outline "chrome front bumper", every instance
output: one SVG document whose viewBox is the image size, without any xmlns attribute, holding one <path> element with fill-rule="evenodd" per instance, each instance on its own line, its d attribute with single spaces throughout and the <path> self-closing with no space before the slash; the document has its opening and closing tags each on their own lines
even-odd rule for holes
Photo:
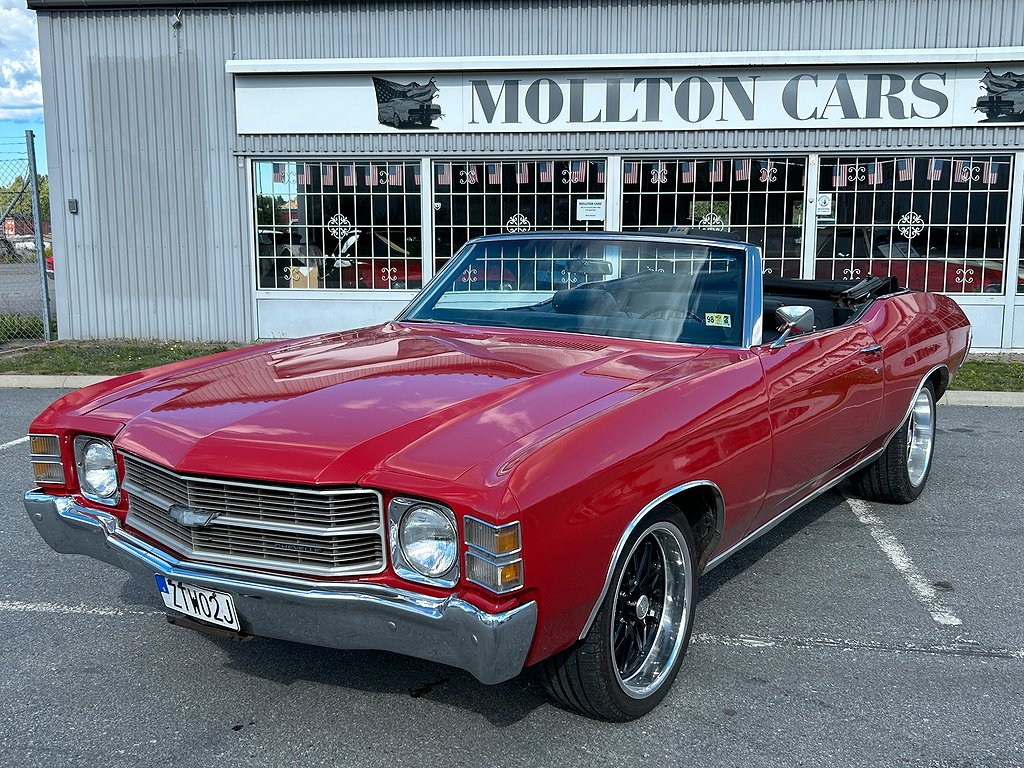
<svg viewBox="0 0 1024 768">
<path fill-rule="evenodd" d="M 158 574 L 232 594 L 244 633 L 342 649 L 371 649 L 391 651 L 465 669 L 483 683 L 496 684 L 512 678 L 522 670 L 533 638 L 537 617 L 537 604 L 531 601 L 505 613 L 491 614 L 453 596 L 438 598 L 376 584 L 357 582 L 323 584 L 303 579 L 284 579 L 221 567 L 184 562 L 132 535 L 109 513 L 76 505 L 71 498 L 52 496 L 38 489 L 25 493 L 24 502 L 30 518 L 44 540 L 57 552 L 88 555 L 149 579 Z"/>
</svg>

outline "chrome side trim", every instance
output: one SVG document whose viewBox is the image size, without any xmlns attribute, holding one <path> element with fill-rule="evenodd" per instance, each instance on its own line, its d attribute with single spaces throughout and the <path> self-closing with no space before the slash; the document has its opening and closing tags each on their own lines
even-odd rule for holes
<svg viewBox="0 0 1024 768">
<path fill-rule="evenodd" d="M 865 466 L 869 464 L 885 450 L 885 446 L 859 462 L 849 470 L 815 490 L 787 509 L 761 526 L 728 549 L 712 558 L 707 565 L 704 571 L 705 574 L 739 550 L 766 533 L 782 522 L 795 511 L 834 487 Z"/>
<path fill-rule="evenodd" d="M 804 497 L 799 501 L 746 536 L 728 549 L 712 558 L 707 565 L 704 572 L 708 572 L 733 554 L 769 531 L 782 522 L 795 511 L 826 492 L 868 465 L 886 450 L 890 441 L 909 417 L 918 396 L 930 377 L 938 370 L 948 369 L 944 363 L 932 368 L 922 379 L 911 398 L 908 408 L 899 423 L 886 437 L 882 447 L 860 461 L 850 469 Z"/>
<path fill-rule="evenodd" d="M 712 489 L 716 499 L 716 535 L 720 538 L 724 530 L 725 512 L 723 497 L 720 489 L 714 482 L 707 480 L 699 480 L 685 483 L 668 490 L 644 506 L 624 530 L 614 549 L 606 571 L 606 575 L 602 589 L 579 636 L 581 641 L 589 631 L 609 590 L 615 566 L 624 550 L 626 543 L 630 536 L 645 517 L 660 504 L 678 493 L 694 488 L 704 486 Z"/>
</svg>

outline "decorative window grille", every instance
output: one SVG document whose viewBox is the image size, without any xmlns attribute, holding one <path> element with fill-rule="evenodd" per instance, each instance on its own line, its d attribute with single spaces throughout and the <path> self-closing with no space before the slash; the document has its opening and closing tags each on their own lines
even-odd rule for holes
<svg viewBox="0 0 1024 768">
<path fill-rule="evenodd" d="M 258 288 L 345 289 L 416 289 L 422 286 L 420 194 L 422 186 L 419 162 L 379 160 L 255 162 L 254 173 Z"/>
<path fill-rule="evenodd" d="M 664 157 L 640 159 L 629 158 L 623 161 L 622 229 L 626 231 L 688 227 L 736 233 L 740 239 L 760 245 L 764 254 L 764 271 L 769 274 L 799 277 L 801 264 L 801 238 L 806 161 L 805 157 L 776 157 L 768 158 L 736 157 L 726 158 Z"/>
<path fill-rule="evenodd" d="M 604 159 L 579 159 L 482 160 L 434 160 L 432 172 L 436 269 L 440 268 L 467 240 L 489 234 L 560 230 L 601 230 L 605 228 L 604 220 L 578 218 L 578 201 L 604 201 L 606 168 Z"/>
<path fill-rule="evenodd" d="M 1004 292 L 1012 157 L 1008 155 L 967 155 L 934 154 L 895 156 L 843 156 L 823 157 L 820 164 L 819 191 L 834 195 L 833 217 L 819 218 L 815 249 L 815 277 L 831 279 L 854 279 L 872 275 L 894 275 L 905 287 L 945 293 Z"/>
</svg>

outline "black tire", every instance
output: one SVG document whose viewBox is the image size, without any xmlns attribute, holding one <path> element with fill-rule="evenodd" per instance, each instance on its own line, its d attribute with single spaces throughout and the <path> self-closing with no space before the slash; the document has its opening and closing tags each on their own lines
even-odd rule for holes
<svg viewBox="0 0 1024 768">
<path fill-rule="evenodd" d="M 935 394 L 933 386 L 929 381 L 915 397 L 915 404 L 907 418 L 896 431 L 883 452 L 876 460 L 858 473 L 853 479 L 857 494 L 867 499 L 894 504 L 907 504 L 917 499 L 923 491 L 930 473 L 935 439 Z M 928 442 L 926 455 L 922 456 L 922 441 L 926 436 Z M 920 426 L 926 409 L 928 414 L 927 425 Z M 917 438 L 911 437 L 912 433 L 918 434 Z"/>
<path fill-rule="evenodd" d="M 587 635 L 579 643 L 541 663 L 541 673 L 547 693 L 562 706 L 596 719 L 622 722 L 639 718 L 656 707 L 666 696 L 676 676 L 687 649 L 692 631 L 696 590 L 695 547 L 691 530 L 677 507 L 667 503 L 657 507 L 629 538 L 614 569 L 608 592 Z M 636 627 L 648 626 L 641 633 L 647 643 L 648 631 L 655 623 L 648 652 L 630 656 L 627 645 L 641 651 Z M 641 592 L 647 603 L 627 599 L 631 589 Z M 653 580 L 644 580 L 649 589 L 636 581 L 641 573 L 655 573 Z M 622 627 L 616 637 L 626 642 L 613 641 L 613 622 Z M 664 570 L 659 577 L 653 565 L 657 563 L 659 553 Z M 639 568 L 646 556 L 650 560 L 647 572 Z M 676 601 L 665 601 L 664 596 L 671 591 Z M 628 617 L 633 629 L 622 626 Z M 624 680 L 621 671 L 629 674 Z"/>
</svg>

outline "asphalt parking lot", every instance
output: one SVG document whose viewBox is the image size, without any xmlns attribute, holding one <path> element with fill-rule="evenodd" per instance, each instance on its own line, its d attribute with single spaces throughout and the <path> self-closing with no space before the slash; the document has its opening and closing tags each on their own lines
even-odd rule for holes
<svg viewBox="0 0 1024 768">
<path fill-rule="evenodd" d="M 842 491 L 827 494 L 703 578 L 692 647 L 667 702 L 642 720 L 621 726 L 589 721 L 550 705 L 530 673 L 496 687 L 483 686 L 459 670 L 383 653 L 327 650 L 266 639 L 238 645 L 166 625 L 155 588 L 101 563 L 51 552 L 28 522 L 19 497 L 29 483 L 26 444 L 18 443 L 33 416 L 62 393 L 52 390 L 0 390 L 0 766 L 437 766 L 478 765 L 909 766 L 948 768 L 1024 766 L 1024 410 L 940 405 L 937 451 L 929 487 L 918 503 L 898 508 L 847 500 Z"/>
<path fill-rule="evenodd" d="M 0 314 L 10 314 L 22 316 L 39 316 L 41 309 L 41 298 L 39 268 L 37 263 L 18 263 L 14 264 L 0 264 Z M 52 279 L 46 279 L 52 308 L 54 304 L 54 287 Z"/>
</svg>

